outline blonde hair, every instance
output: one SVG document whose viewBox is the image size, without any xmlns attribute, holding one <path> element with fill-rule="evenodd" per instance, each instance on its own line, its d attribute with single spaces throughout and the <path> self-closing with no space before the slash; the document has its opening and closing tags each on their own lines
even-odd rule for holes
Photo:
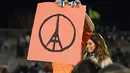
<svg viewBox="0 0 130 73">
<path fill-rule="evenodd" d="M 104 40 L 104 44 L 105 48 L 104 48 L 106 53 L 110 56 L 110 54 L 108 50 L 108 46 L 107 46 L 105 41 L 103 37 L 99 34 L 98 35 Z"/>
</svg>

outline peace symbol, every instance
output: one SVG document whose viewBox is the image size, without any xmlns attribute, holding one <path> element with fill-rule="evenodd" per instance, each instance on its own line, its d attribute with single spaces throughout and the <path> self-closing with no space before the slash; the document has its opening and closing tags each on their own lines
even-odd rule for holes
<svg viewBox="0 0 130 73">
<path fill-rule="evenodd" d="M 52 15 L 45 19 L 41 25 L 39 29 L 39 34 L 38 32 L 40 43 L 41 41 L 41 45 L 47 50 L 51 52 L 63 52 L 65 50 L 70 48 L 73 44 L 75 40 L 76 34 L 76 30 L 74 25 L 70 19 L 66 16 L 62 14 L 55 14 L 53 15 Z M 59 18 L 62 17 L 66 19 L 70 22 L 72 26 L 74 31 L 72 40 L 69 45 L 68 45 L 64 47 L 62 45 L 59 35 L 58 30 L 59 32 L 58 28 L 59 30 L 59 20 L 60 22 Z M 47 21 L 52 18 L 54 17 L 57 17 L 56 26 L 56 27 L 55 31 L 50 39 L 47 43 L 46 45 L 43 41 L 44 39 L 43 40 L 41 33 L 42 35 L 41 31 L 42 33 L 42 28 Z M 59 43 L 60 49 L 61 50 L 56 50 L 55 48 L 55 44 L 58 43 Z M 53 48 L 52 49 L 47 47 L 50 42 L 53 42 Z M 44 35 L 43 34 L 43 36 L 44 36 Z M 56 38 L 57 38 L 57 39 L 56 40 Z"/>
</svg>

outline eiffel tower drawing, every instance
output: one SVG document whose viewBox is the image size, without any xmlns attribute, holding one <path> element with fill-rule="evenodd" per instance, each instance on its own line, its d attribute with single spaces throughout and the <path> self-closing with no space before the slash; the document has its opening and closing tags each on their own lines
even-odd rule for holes
<svg viewBox="0 0 130 73">
<path fill-rule="evenodd" d="M 61 49 L 63 49 L 59 36 L 58 32 L 59 24 L 59 16 L 60 18 L 59 13 L 57 17 L 56 29 L 54 33 L 49 41 L 46 45 L 47 47 L 50 42 L 51 42 L 55 43 L 53 45 L 53 52 L 55 49 L 55 44 L 58 43 L 59 43 Z M 57 39 L 56 40 L 56 38 L 57 38 Z"/>
<path fill-rule="evenodd" d="M 56 14 L 52 15 L 44 20 L 44 21 L 41 26 L 39 30 L 39 38 L 42 45 L 46 50 L 53 52 L 61 52 L 67 49 L 71 46 L 72 46 L 73 42 L 74 43 L 76 35 L 76 30 L 73 23 L 72 22 L 68 17 L 62 14 Z M 58 30 L 59 32 L 59 23 L 60 19 L 59 19 L 61 16 L 68 20 L 71 24 L 74 30 L 74 34 L 72 40 L 70 44 L 64 47 L 63 46 L 60 40 L 59 34 Z M 53 34 L 50 39 L 47 43 L 46 45 L 43 41 L 44 39 L 42 37 L 41 33 L 42 27 L 45 23 L 46 22 L 51 18 L 54 18 L 52 17 L 57 17 L 56 26 L 55 32 Z M 56 47 L 56 43 L 58 43 L 60 47 L 60 50 L 56 50 L 55 45 Z M 51 48 L 46 47 L 51 43 L 53 42 L 53 47 Z"/>
</svg>

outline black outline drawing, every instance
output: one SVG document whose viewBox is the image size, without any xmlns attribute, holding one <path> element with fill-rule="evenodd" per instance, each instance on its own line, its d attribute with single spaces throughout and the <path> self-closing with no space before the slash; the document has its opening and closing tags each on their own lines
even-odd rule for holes
<svg viewBox="0 0 130 73">
<path fill-rule="evenodd" d="M 62 52 L 67 49 L 71 46 L 72 46 L 73 42 L 74 43 L 76 35 L 76 30 L 73 23 L 72 22 L 68 17 L 62 14 L 55 14 L 50 16 L 44 20 L 40 27 L 39 31 L 38 35 L 39 33 L 39 39 L 43 47 L 47 50 L 53 52 Z M 64 17 L 65 18 L 71 23 L 74 30 L 74 33 L 73 38 L 71 42 L 68 46 L 63 47 L 61 42 L 60 39 L 58 32 L 59 26 L 59 20 L 60 16 Z M 57 16 L 56 29 L 50 40 L 49 40 L 47 44 L 44 44 L 43 40 L 45 39 L 42 39 L 42 37 L 41 33 L 43 25 L 50 19 L 54 17 Z M 55 43 L 59 43 L 61 49 L 59 50 L 55 50 Z M 50 42 L 54 42 L 53 47 L 54 48 L 50 49 L 47 47 Z M 58 40 L 56 40 L 57 37 Z"/>
</svg>

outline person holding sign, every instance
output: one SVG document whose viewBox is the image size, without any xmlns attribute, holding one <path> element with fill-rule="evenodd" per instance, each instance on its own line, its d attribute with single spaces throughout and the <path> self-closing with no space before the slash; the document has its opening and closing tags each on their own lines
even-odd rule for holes
<svg viewBox="0 0 130 73">
<path fill-rule="evenodd" d="M 94 24 L 89 16 L 87 14 L 85 15 L 84 28 L 82 37 L 81 48 L 82 50 L 84 48 L 87 42 L 91 36 L 95 28 Z M 53 72 L 54 73 L 71 73 L 72 69 L 73 69 L 73 65 L 69 64 L 58 63 L 56 62 L 52 62 Z M 68 1 L 66 0 L 67 1 L 63 1 L 63 5 L 67 3 L 70 4 L 72 5 L 70 6 L 74 6 L 77 5 L 74 3 L 80 4 L 80 1 L 78 0 L 74 2 L 76 3 L 72 2 L 68 3 Z M 56 2 L 58 2 L 57 0 Z M 61 3 L 60 5 L 62 5 Z M 59 1 L 59 3 L 60 3 L 60 2 Z M 74 5 L 74 4 L 75 4 L 75 5 Z"/>
</svg>

